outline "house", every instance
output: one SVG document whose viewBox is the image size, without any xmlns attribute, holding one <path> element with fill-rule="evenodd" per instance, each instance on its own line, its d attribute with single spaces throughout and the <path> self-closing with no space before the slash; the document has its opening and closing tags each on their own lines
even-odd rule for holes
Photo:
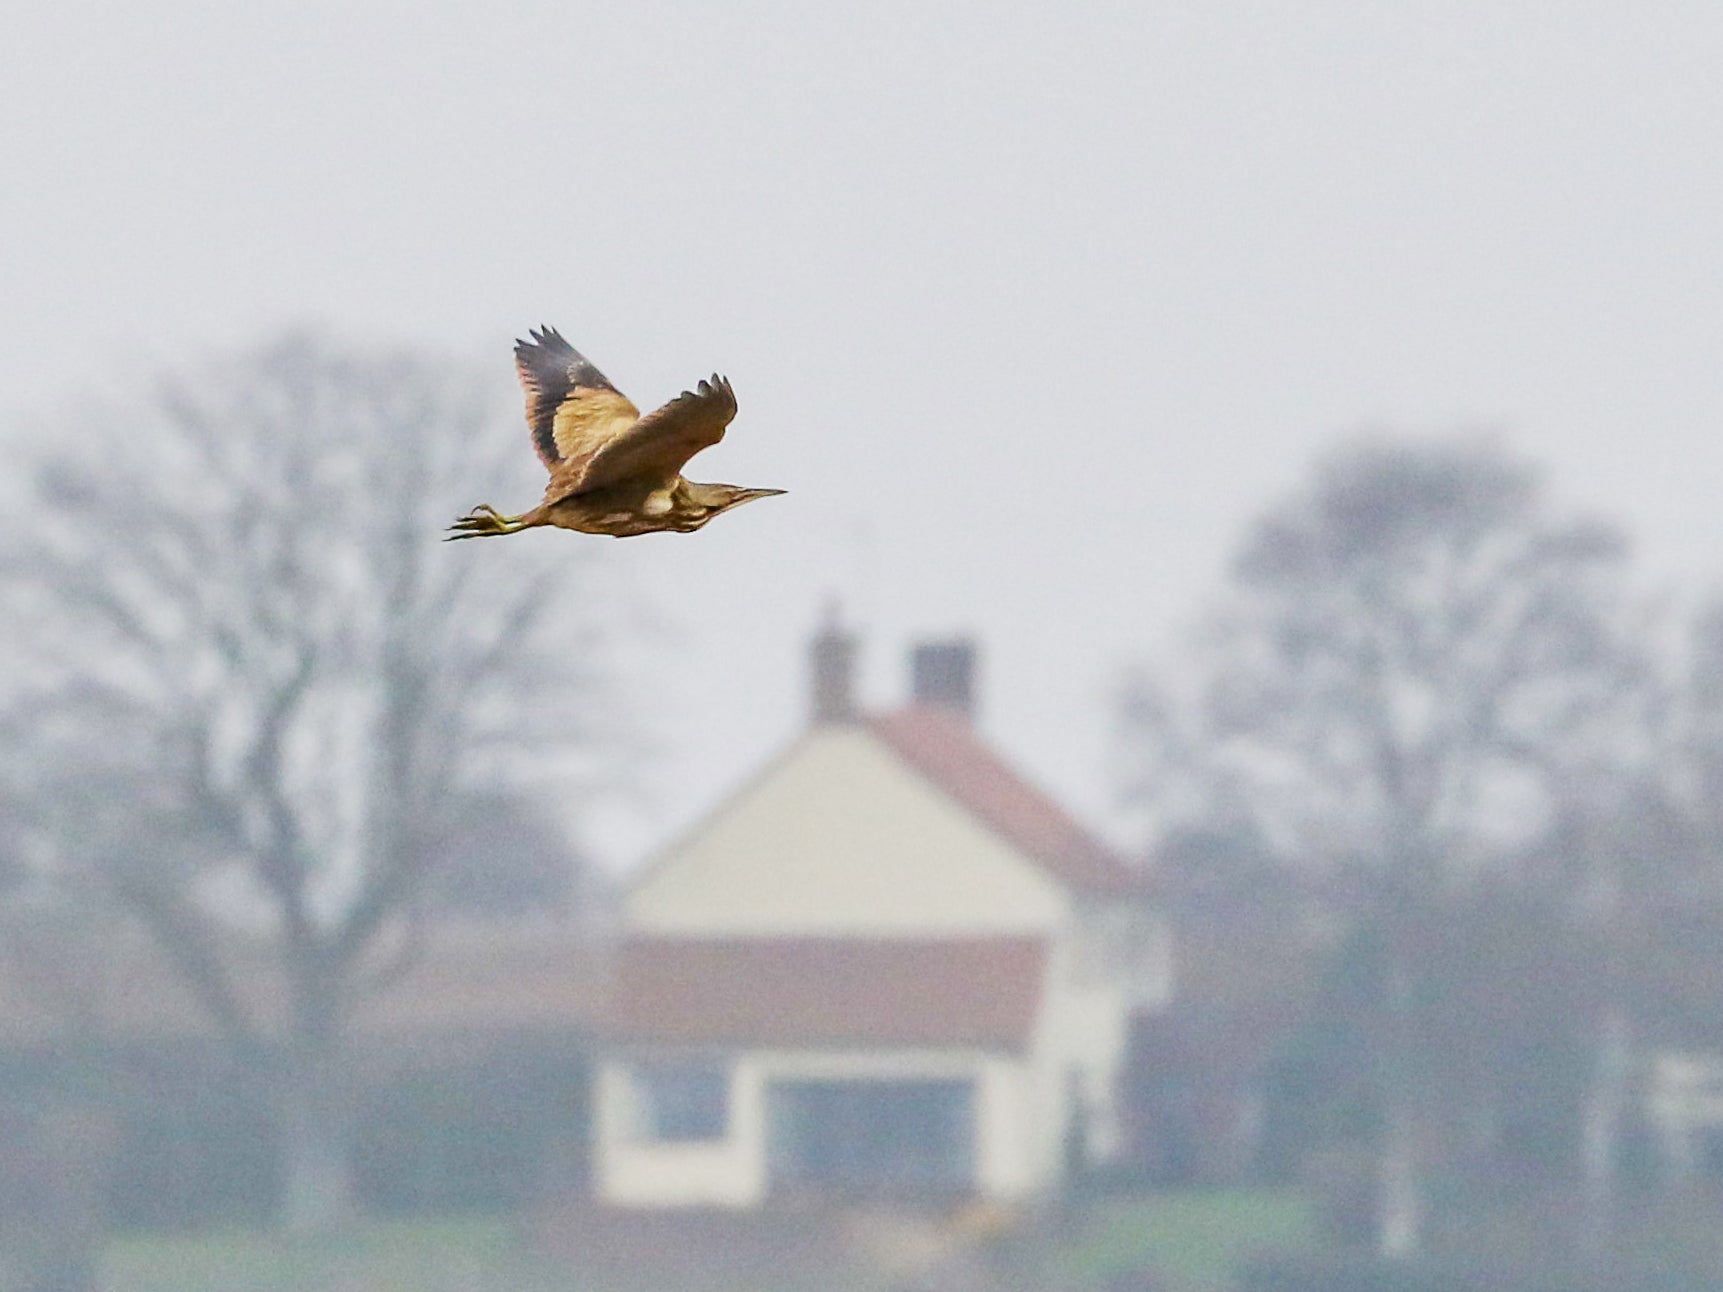
<svg viewBox="0 0 1723 1292">
<path fill-rule="evenodd" d="M 644 873 L 623 898 L 623 937 L 601 1026 L 594 1082 L 592 1184 L 600 1201 L 630 1208 L 753 1208 L 774 1198 L 909 1194 L 1016 1200 L 1056 1189 L 1069 1170 L 1107 1159 L 1117 1144 L 1116 1084 L 1130 1014 L 1162 1001 L 1170 988 L 1164 943 L 1132 870 L 997 756 L 972 727 L 975 651 L 967 641 L 922 645 L 912 652 L 912 703 L 897 712 L 867 716 L 853 703 L 854 638 L 833 625 L 811 643 L 812 723 L 802 735 Z"/>
</svg>

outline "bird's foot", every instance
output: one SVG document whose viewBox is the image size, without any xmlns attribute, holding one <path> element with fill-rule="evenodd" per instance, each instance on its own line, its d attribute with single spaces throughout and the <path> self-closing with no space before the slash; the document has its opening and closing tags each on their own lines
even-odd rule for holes
<svg viewBox="0 0 1723 1292">
<path fill-rule="evenodd" d="M 445 541 L 513 533 L 526 527 L 523 516 L 505 516 L 488 504 L 480 504 L 451 525 Z"/>
</svg>

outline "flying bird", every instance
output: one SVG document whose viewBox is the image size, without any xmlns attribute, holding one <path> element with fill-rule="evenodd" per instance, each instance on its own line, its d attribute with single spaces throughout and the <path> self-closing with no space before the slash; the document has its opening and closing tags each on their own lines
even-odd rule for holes
<svg viewBox="0 0 1723 1292">
<path fill-rule="evenodd" d="M 525 412 L 535 449 L 551 475 L 542 504 L 519 516 L 505 516 L 489 505 L 478 506 L 450 526 L 450 540 L 499 535 L 545 525 L 622 537 L 667 530 L 692 533 L 717 515 L 754 499 L 780 494 L 784 490 L 691 482 L 680 473 L 690 457 L 721 440 L 738 407 L 729 381 L 715 374 L 646 416 L 553 328 L 543 327 L 515 345 L 515 365 L 525 396 Z"/>
</svg>

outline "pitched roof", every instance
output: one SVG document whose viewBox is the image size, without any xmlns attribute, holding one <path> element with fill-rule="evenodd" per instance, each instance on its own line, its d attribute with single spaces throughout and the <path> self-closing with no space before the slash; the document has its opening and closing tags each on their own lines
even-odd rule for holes
<svg viewBox="0 0 1723 1292">
<path fill-rule="evenodd" d="M 1040 1009 L 1046 954 L 1045 945 L 1036 938 L 916 939 L 827 938 L 633 939 L 624 944 L 617 960 L 602 1029 L 620 1039 L 682 1044 L 735 1043 L 813 1045 L 854 1044 L 1021 1048 L 1028 1043 Z"/>
<path fill-rule="evenodd" d="M 441 921 L 426 928 L 420 953 L 389 984 L 378 987 L 359 1003 L 352 1018 L 353 1038 L 364 1041 L 427 1039 L 443 1034 L 534 1030 L 577 1035 L 589 1028 L 600 1007 L 603 967 L 598 950 L 575 929 L 556 921 L 512 920 Z M 216 1022 L 157 944 L 133 929 L 107 930 L 100 948 L 75 936 L 33 938 L 16 929 L 0 957 L 0 1044 L 34 1046 L 81 1035 L 126 1041 L 217 1036 Z M 265 1035 L 282 1026 L 288 998 L 280 958 L 266 941 L 252 942 L 236 935 L 222 946 L 221 956 L 246 1019 Z"/>
<path fill-rule="evenodd" d="M 603 952 L 581 930 L 554 919 L 518 918 L 446 920 L 426 932 L 423 952 L 397 979 L 368 996 L 355 1012 L 354 1025 L 359 1035 L 426 1037 L 440 1031 L 539 1030 L 558 1032 L 584 1032 L 602 1007 L 605 966 Z"/>
<path fill-rule="evenodd" d="M 1079 890 L 1123 894 L 1139 886 L 1139 877 L 1124 861 L 1085 830 L 1051 798 L 1030 784 L 976 737 L 969 723 L 960 715 L 929 706 L 914 706 L 870 720 L 867 726 L 903 760 L 977 817 L 983 824 L 1038 863 L 1057 880 Z"/>
</svg>

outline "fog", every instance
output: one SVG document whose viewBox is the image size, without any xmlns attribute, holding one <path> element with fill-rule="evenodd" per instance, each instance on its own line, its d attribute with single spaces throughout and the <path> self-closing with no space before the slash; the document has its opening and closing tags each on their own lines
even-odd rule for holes
<svg viewBox="0 0 1723 1292">
<path fill-rule="evenodd" d="M 1439 1277 L 1538 1249 L 1548 1287 L 1716 1274 L 1700 1229 L 1713 1171 L 1717 476 L 1723 22 L 1708 5 L 1220 6 L 596 6 L 45 4 L 24 0 L 0 77 L 0 432 L 5 496 L 1 1047 L 13 1073 L 0 1286 L 516 1287 L 881 1285 L 1291 1288 L 1316 1259 L 1389 1260 L 1311 1278 Z M 741 412 L 690 474 L 789 491 L 692 533 L 613 540 L 552 531 L 443 547 L 442 527 L 478 501 L 521 512 L 541 489 L 511 368 L 514 338 L 555 325 L 644 410 L 721 371 Z M 849 1006 L 815 993 L 807 1018 L 920 999 L 915 1023 L 881 1006 L 878 1035 L 664 1038 L 669 1013 L 619 1014 L 641 946 L 660 940 L 993 948 L 942 982 L 1046 948 L 1022 1033 L 876 964 Z M 965 660 L 957 729 L 893 718 L 952 704 L 915 681 L 913 647 Z M 1114 1005 L 1062 1018 L 1065 964 L 1094 966 Z M 974 1157 L 964 1189 L 891 1191 L 880 1155 L 914 1177 Z M 822 657 L 845 678 L 841 721 L 810 722 Z M 704 1158 L 698 1108 L 715 1062 L 729 1091 Z M 824 1172 L 854 1170 L 866 1202 L 823 1210 Z M 681 1091 L 668 1148 L 644 1130 L 659 1087 Z M 781 980 L 784 966 L 722 963 L 711 982 Z M 796 1184 L 762 1211 L 738 1180 Z M 1212 1233 L 1195 1257 L 1166 1235 Z"/>
</svg>

